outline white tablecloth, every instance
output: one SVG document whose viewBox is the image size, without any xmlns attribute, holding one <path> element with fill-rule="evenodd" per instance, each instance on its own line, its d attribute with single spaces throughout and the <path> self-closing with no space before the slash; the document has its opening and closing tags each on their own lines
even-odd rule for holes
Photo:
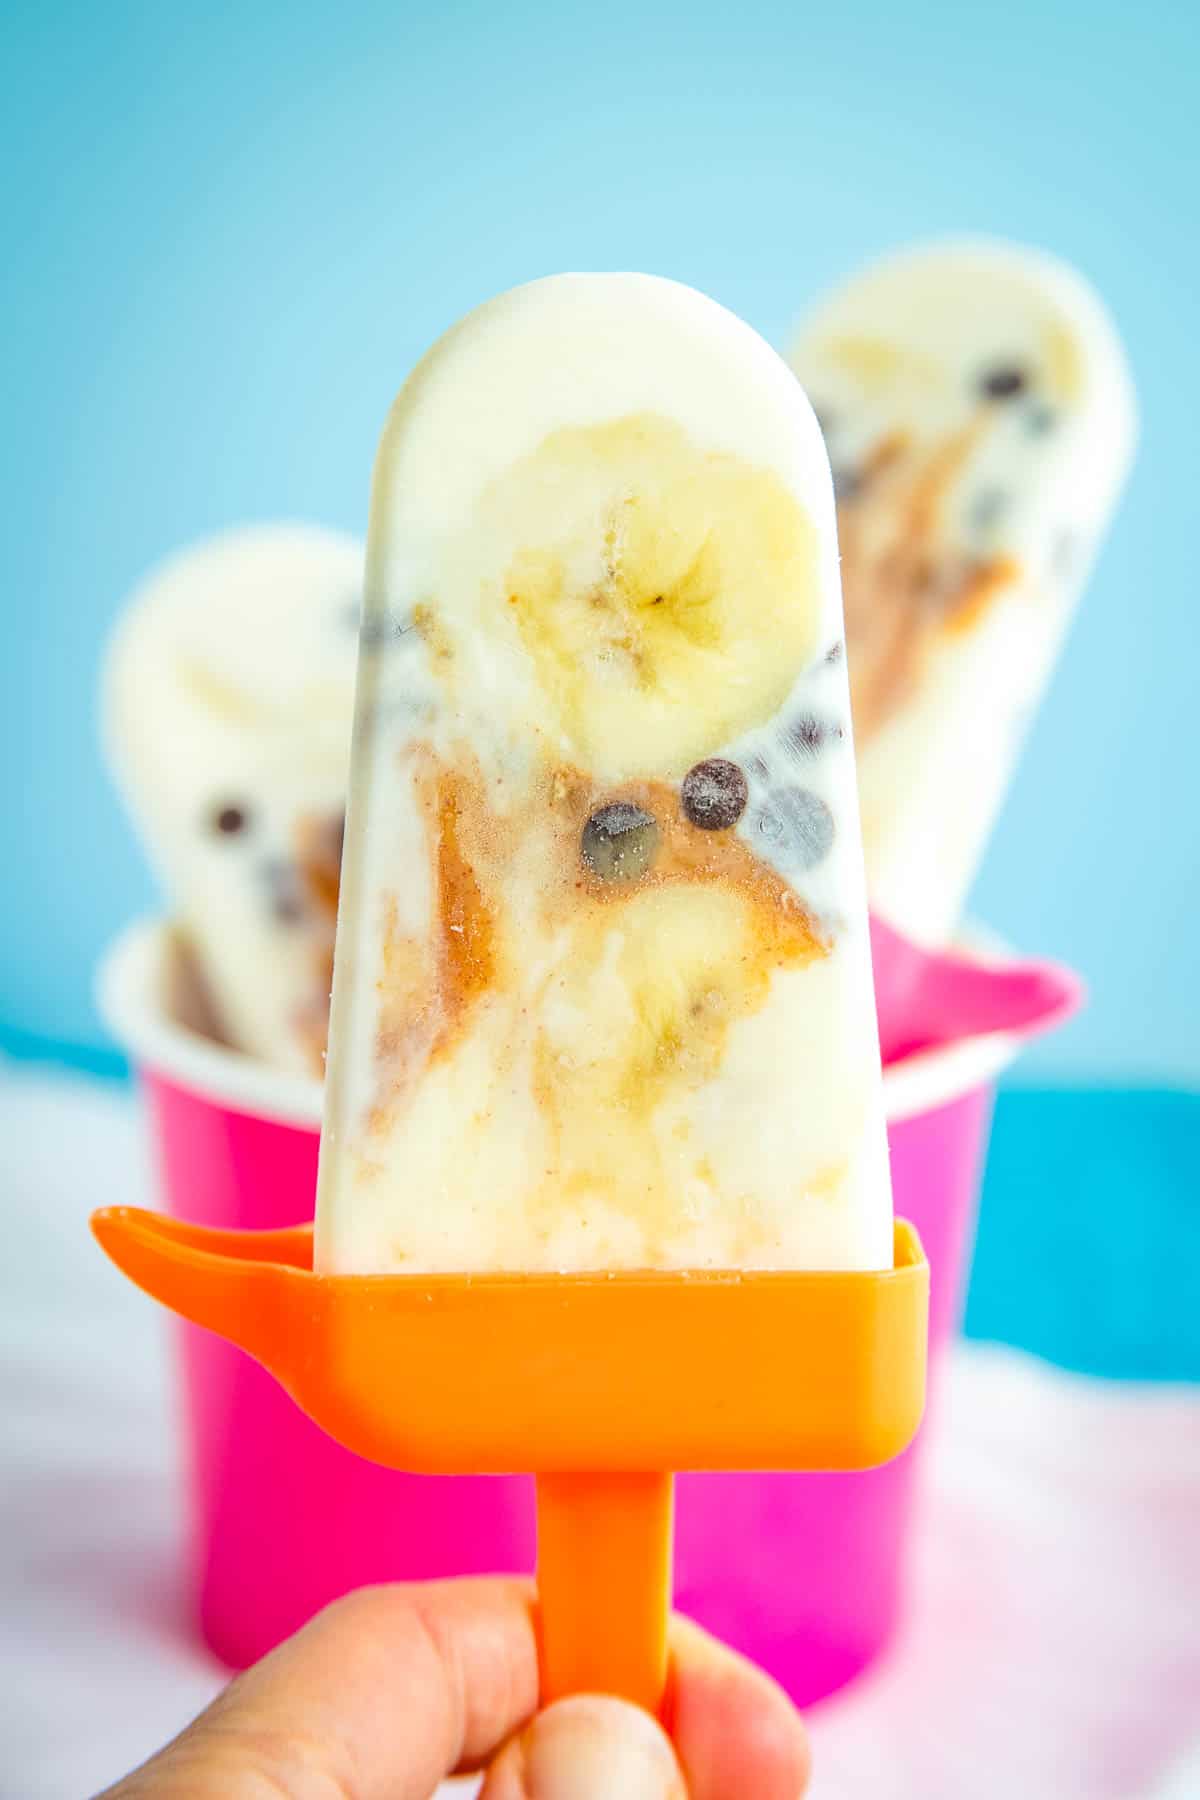
<svg viewBox="0 0 1200 1800">
<path fill-rule="evenodd" d="M 1200 1797 L 1200 1390 L 1089 1384 L 1004 1349 L 964 1346 L 956 1354 L 928 1462 L 928 1496 L 916 1549 L 911 1618 L 902 1644 L 880 1673 L 813 1714 L 817 1800 L 1194 1800 Z M 221 1673 L 190 1639 L 180 1564 L 180 1504 L 163 1323 L 155 1308 L 108 1267 L 86 1233 L 86 1213 L 100 1203 L 148 1203 L 149 1187 L 136 1108 L 124 1091 L 79 1079 L 0 1069 L 0 1152 L 6 1238 L 0 1269 L 0 1402 L 5 1420 L 0 1478 L 0 1794 L 7 1800 L 81 1800 L 144 1757 L 207 1701 Z"/>
</svg>

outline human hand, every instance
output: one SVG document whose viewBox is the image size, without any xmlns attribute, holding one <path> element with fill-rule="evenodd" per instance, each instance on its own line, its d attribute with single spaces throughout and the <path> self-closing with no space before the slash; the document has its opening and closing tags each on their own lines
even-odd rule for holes
<svg viewBox="0 0 1200 1800">
<path fill-rule="evenodd" d="M 563 1700 L 538 1713 L 533 1587 L 519 1580 L 485 1579 L 365 1589 L 335 1604 L 228 1687 L 179 1738 L 97 1800 L 404 1800 L 427 1800 L 449 1773 L 487 1769 L 481 1800 L 717 1800 L 798 1800 L 807 1787 L 809 1756 L 803 1726 L 787 1698 L 768 1677 L 685 1621 L 673 1621 L 665 1732 L 640 1710 L 612 1698 L 585 1696 Z"/>
</svg>

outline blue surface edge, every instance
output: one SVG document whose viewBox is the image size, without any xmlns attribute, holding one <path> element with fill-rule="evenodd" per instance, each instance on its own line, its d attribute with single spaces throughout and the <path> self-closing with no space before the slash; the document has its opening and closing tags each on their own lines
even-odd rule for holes
<svg viewBox="0 0 1200 1800">
<path fill-rule="evenodd" d="M 1200 1382 L 1200 1095 L 1176 1090 L 1006 1087 L 998 1097 L 965 1320 L 967 1336 L 1018 1345 L 1068 1369 L 1099 1377 Z"/>
<path fill-rule="evenodd" d="M 132 1075 L 128 1059 L 114 1047 L 82 1044 L 40 1036 L 0 1021 L 0 1056 L 19 1063 L 38 1065 L 84 1073 L 115 1081 L 128 1081 Z"/>
<path fill-rule="evenodd" d="M 1200 1095 L 1176 1090 L 1010 1086 L 998 1094 L 965 1318 L 967 1337 L 1017 1346 L 1067 1369 L 1105 1378 L 1200 1382 Z M 129 1065 L 120 1052 L 45 1039 L 0 1024 L 0 1053 L 17 1062 L 65 1068 L 118 1083 L 129 1079 Z"/>
</svg>

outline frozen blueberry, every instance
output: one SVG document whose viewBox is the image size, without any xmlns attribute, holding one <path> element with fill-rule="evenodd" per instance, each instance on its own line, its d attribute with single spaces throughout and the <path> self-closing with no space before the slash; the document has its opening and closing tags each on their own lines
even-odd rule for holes
<svg viewBox="0 0 1200 1800">
<path fill-rule="evenodd" d="M 807 713 L 799 716 L 786 727 L 786 736 L 791 747 L 805 757 L 814 757 L 830 742 L 844 738 L 844 728 L 838 724 Z"/>
<path fill-rule="evenodd" d="M 681 789 L 681 800 L 684 813 L 691 823 L 704 830 L 717 830 L 731 828 L 743 814 L 748 798 L 748 785 L 744 773 L 736 763 L 722 758 L 711 758 L 694 766 L 684 778 Z"/>
<path fill-rule="evenodd" d="M 249 820 L 246 809 L 242 805 L 232 802 L 224 802 L 214 808 L 211 818 L 211 824 L 214 831 L 223 836 L 233 836 L 243 833 L 248 828 Z"/>
<path fill-rule="evenodd" d="M 652 865 L 659 843 L 659 828 L 651 815 L 631 802 L 618 801 L 601 806 L 590 815 L 582 832 L 581 851 L 583 860 L 595 875 L 604 881 L 630 882 L 640 878 Z"/>
<path fill-rule="evenodd" d="M 833 815 L 825 802 L 807 788 L 773 789 L 758 817 L 758 831 L 769 843 L 787 847 L 794 866 L 803 871 L 817 866 L 828 853 L 835 835 Z"/>
<path fill-rule="evenodd" d="M 1028 378 L 1024 370 L 1015 365 L 999 364 L 985 372 L 980 381 L 981 392 L 988 400 L 1004 400 L 1012 398 L 1024 391 L 1028 384 Z"/>
</svg>

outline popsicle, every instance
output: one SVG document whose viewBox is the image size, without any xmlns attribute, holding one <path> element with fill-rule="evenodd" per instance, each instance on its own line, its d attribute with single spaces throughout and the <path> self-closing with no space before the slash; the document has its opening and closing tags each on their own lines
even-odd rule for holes
<svg viewBox="0 0 1200 1800">
<path fill-rule="evenodd" d="M 744 323 L 686 286 L 635 274 L 594 274 L 534 281 L 477 309 L 431 349 L 401 392 L 384 432 L 374 483 L 317 1209 L 315 1267 L 325 1274 L 891 1268 L 893 1237 L 829 467 L 814 414 L 783 361 Z"/>
<path fill-rule="evenodd" d="M 856 275 L 815 306 L 790 358 L 819 415 L 834 468 L 864 844 L 871 904 L 893 925 L 921 942 L 937 944 L 953 931 L 1012 772 L 1023 730 L 1042 690 L 1130 462 L 1135 432 L 1131 379 L 1115 328 L 1095 295 L 1072 270 L 1043 255 L 1000 243 L 964 240 L 908 250 Z"/>
<path fill-rule="evenodd" d="M 531 1471 L 537 1479 L 540 1696 L 609 1691 L 658 1711 L 666 1699 L 674 1469 L 866 1469 L 911 1443 L 924 1400 L 928 1266 L 912 1226 L 891 1217 L 829 469 L 814 415 L 783 362 L 744 324 L 686 287 L 635 275 L 594 275 L 542 280 L 480 308 L 433 348 L 402 391 L 385 432 L 375 475 L 315 1230 L 228 1232 L 114 1207 L 92 1219 L 103 1248 L 148 1293 L 248 1350 L 336 1440 L 385 1466 L 432 1473 Z"/>
<path fill-rule="evenodd" d="M 104 735 L 112 767 L 151 857 L 178 913 L 212 1030 L 232 1045 L 281 1067 L 319 1074 L 324 1052 L 361 606 L 362 547 L 351 537 L 309 526 L 279 524 L 230 531 L 184 550 L 151 573 L 126 608 L 111 645 L 104 680 Z"/>
</svg>

